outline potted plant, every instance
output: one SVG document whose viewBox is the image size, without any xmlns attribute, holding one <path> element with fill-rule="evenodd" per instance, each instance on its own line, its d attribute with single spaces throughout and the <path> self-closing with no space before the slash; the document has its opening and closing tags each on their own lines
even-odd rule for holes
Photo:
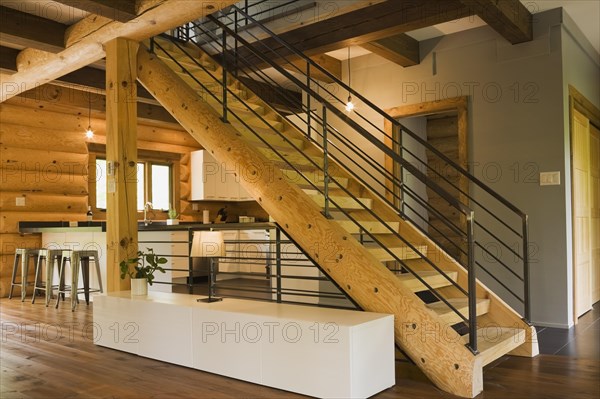
<svg viewBox="0 0 600 399">
<path fill-rule="evenodd" d="M 172 208 L 171 207 L 168 211 L 168 214 L 167 225 L 177 225 L 179 224 L 178 215 L 176 210 Z"/>
<path fill-rule="evenodd" d="M 148 284 L 152 285 L 154 278 L 154 274 L 157 270 L 165 274 L 165 270 L 159 265 L 163 265 L 167 263 L 167 258 L 157 256 L 151 248 L 147 248 L 147 253 L 140 251 L 137 252 L 137 257 L 124 260 L 120 263 L 120 275 L 121 279 L 125 279 L 126 276 L 129 276 L 131 280 L 131 295 L 147 295 Z M 134 265 L 132 269 L 129 265 Z"/>
</svg>

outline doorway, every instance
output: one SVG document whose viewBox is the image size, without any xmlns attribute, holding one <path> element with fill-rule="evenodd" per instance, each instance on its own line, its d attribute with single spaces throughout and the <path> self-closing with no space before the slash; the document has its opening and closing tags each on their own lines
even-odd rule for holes
<svg viewBox="0 0 600 399">
<path fill-rule="evenodd" d="M 592 305 L 600 300 L 600 128 L 600 111 L 594 106 L 574 88 L 570 87 L 571 164 L 572 186 L 573 276 L 574 315 L 576 319 L 592 309 Z"/>
</svg>

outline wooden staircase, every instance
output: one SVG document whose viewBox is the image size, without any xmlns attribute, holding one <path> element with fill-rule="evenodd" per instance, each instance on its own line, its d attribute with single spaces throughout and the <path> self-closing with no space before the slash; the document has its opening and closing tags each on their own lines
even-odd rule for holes
<svg viewBox="0 0 600 399">
<path fill-rule="evenodd" d="M 323 153 L 305 134 L 232 77 L 228 75 L 229 89 L 228 100 L 230 113 L 227 125 L 220 120 L 222 88 L 214 79 L 222 79 L 223 70 L 210 57 L 191 45 L 186 46 L 186 51 L 194 55 L 195 63 L 167 40 L 161 38 L 158 42 L 176 61 L 156 49 L 157 56 L 141 48 L 138 54 L 139 80 L 172 115 L 219 161 L 239 164 L 250 179 L 241 178 L 241 184 L 299 245 L 318 263 L 322 270 L 365 310 L 394 314 L 396 341 L 400 346 L 437 386 L 444 390 L 463 397 L 473 397 L 482 391 L 482 367 L 507 353 L 525 356 L 537 356 L 537 345 L 534 328 L 523 321 L 519 315 L 483 284 L 477 283 L 477 316 L 479 353 L 473 354 L 465 345 L 469 338 L 458 333 L 465 330 L 462 318 L 449 307 L 448 303 L 468 318 L 468 299 L 456 285 L 467 291 L 467 273 L 463 268 L 410 223 L 403 219 L 377 196 L 363 186 L 341 165 L 332 164 L 334 184 L 330 185 L 330 200 L 337 205 L 332 220 L 322 216 L 324 197 L 311 183 L 320 188 L 324 183 L 322 172 L 312 164 L 323 165 Z M 403 260 L 420 278 L 408 273 L 393 273 L 386 266 L 387 262 Z M 428 290 L 426 283 L 447 301 L 424 302 L 417 293 Z M 358 235 L 364 232 L 372 233 L 383 246 L 370 242 L 360 245 Z M 358 224 L 343 216 L 340 209 L 348 213 Z M 193 73 L 193 78 L 182 70 L 182 66 Z M 374 218 L 368 210 L 373 211 L 383 222 Z M 210 92 L 199 87 L 197 82 L 204 84 Z M 446 275 L 438 273 L 433 264 Z M 275 151 L 280 152 L 287 163 Z M 208 72 L 197 66 L 202 65 Z"/>
</svg>

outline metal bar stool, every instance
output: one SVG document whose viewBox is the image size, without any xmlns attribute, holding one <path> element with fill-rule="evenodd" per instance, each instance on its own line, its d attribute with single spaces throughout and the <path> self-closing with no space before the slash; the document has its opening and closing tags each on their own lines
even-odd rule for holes
<svg viewBox="0 0 600 399">
<path fill-rule="evenodd" d="M 34 259 L 34 268 L 35 266 L 36 258 L 39 253 L 39 249 L 16 248 L 13 269 L 12 273 L 11 284 L 8 298 L 11 300 L 14 286 L 19 286 L 21 289 L 21 301 L 24 302 L 26 295 L 26 287 L 32 283 L 27 283 L 27 275 L 28 277 L 30 259 Z M 16 282 L 16 277 L 20 264 L 21 280 L 20 282 Z"/>
<path fill-rule="evenodd" d="M 45 291 L 45 305 L 48 306 L 53 292 L 54 287 L 58 287 L 58 285 L 54 285 L 53 279 L 54 275 L 54 265 L 56 261 L 60 269 L 62 262 L 62 254 L 64 250 L 60 249 L 48 250 L 50 249 L 40 249 L 38 255 L 35 270 L 34 287 L 32 299 L 32 304 L 35 303 L 36 294 L 40 291 Z M 45 264 L 46 276 L 43 282 L 41 277 L 43 265 Z"/>
<path fill-rule="evenodd" d="M 59 279 L 61 280 L 58 291 L 59 295 L 55 307 L 58 308 L 61 293 L 63 294 L 70 291 L 71 295 L 71 303 L 72 311 L 74 311 L 78 302 L 78 294 L 83 292 L 87 304 L 89 305 L 89 294 L 95 292 L 103 293 L 101 274 L 98 254 L 98 250 L 82 250 L 78 251 L 63 251 L 61 266 L 59 270 Z M 90 261 L 93 261 L 95 265 L 99 287 L 90 289 L 89 282 L 89 274 Z M 71 277 L 71 284 L 70 289 L 67 289 L 62 282 L 63 280 L 67 262 L 69 262 L 72 268 Z M 83 288 L 78 288 L 79 273 L 81 269 L 83 284 Z"/>
</svg>

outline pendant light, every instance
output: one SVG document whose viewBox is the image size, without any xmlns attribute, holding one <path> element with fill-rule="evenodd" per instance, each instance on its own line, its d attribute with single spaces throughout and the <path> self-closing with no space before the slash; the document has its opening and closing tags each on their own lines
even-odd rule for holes
<svg viewBox="0 0 600 399">
<path fill-rule="evenodd" d="M 88 118 L 88 126 L 85 132 L 86 138 L 88 139 L 92 139 L 94 136 L 94 132 L 91 127 L 91 93 L 89 93 L 89 97 Z"/>
<path fill-rule="evenodd" d="M 348 100 L 345 106 L 345 108 L 347 112 L 351 112 L 354 110 L 355 106 L 353 102 L 352 103 L 352 99 L 350 91 L 349 90 Z M 348 66 L 348 85 L 350 89 L 351 87 L 351 78 L 350 57 L 350 45 L 348 48 L 348 58 L 347 62 Z"/>
</svg>

